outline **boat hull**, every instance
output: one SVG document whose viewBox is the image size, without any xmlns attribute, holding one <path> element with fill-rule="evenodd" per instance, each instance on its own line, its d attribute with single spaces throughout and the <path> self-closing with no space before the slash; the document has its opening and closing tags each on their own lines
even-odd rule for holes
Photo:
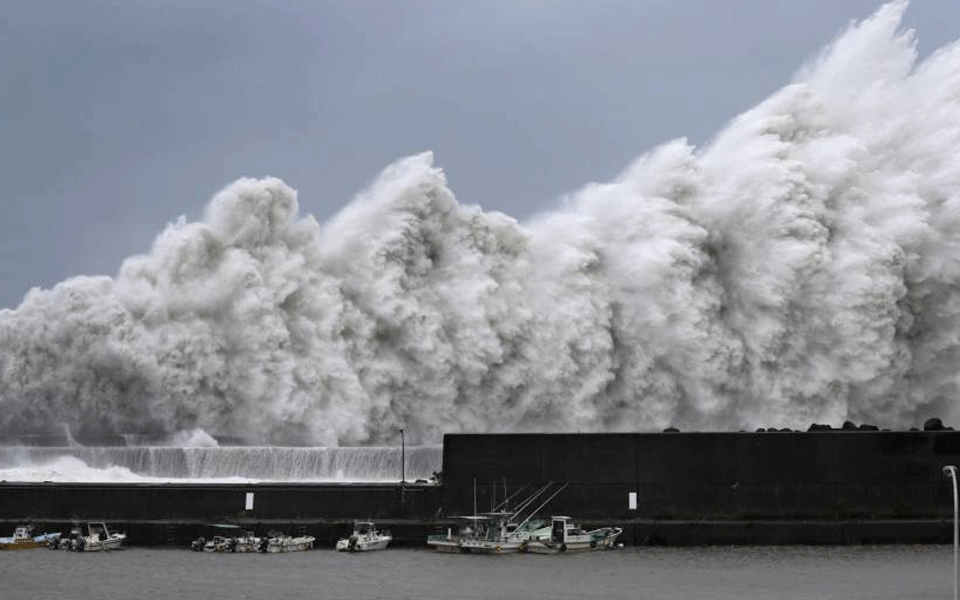
<svg viewBox="0 0 960 600">
<path fill-rule="evenodd" d="M 96 541 L 89 541 L 83 546 L 83 551 L 88 552 L 114 550 L 121 549 L 123 540 L 122 538 L 112 538 L 112 539 Z"/>
<path fill-rule="evenodd" d="M 428 544 L 434 548 L 439 552 L 444 553 L 462 553 L 458 542 L 438 541 L 428 541 Z"/>
<path fill-rule="evenodd" d="M 360 540 L 351 545 L 349 537 L 338 541 L 336 549 L 343 552 L 361 552 L 381 550 L 385 550 L 393 538 L 385 538 L 377 540 Z"/>
<path fill-rule="evenodd" d="M 275 538 L 270 540 L 266 548 L 266 553 L 277 553 L 301 551 L 312 549 L 315 538 L 312 536 L 303 536 L 301 537 L 285 539 L 280 540 Z"/>
<path fill-rule="evenodd" d="M 550 554 L 573 553 L 588 552 L 601 549 L 597 547 L 591 547 L 589 543 L 580 543 L 562 544 L 556 545 L 550 542 L 529 542 L 524 550 L 529 553 L 538 554 Z"/>
<path fill-rule="evenodd" d="M 41 547 L 42 546 L 30 538 L 29 540 L 20 540 L 8 542 L 0 542 L 0 550 L 4 551 L 9 550 L 17 550 L 32 549 Z"/>
<path fill-rule="evenodd" d="M 467 554 L 486 554 L 490 555 L 515 554 L 520 552 L 523 546 L 523 542 L 507 541 L 495 542 L 475 541 L 441 540 L 437 541 L 430 540 L 427 544 L 432 546 L 439 552 L 444 553 Z"/>
<path fill-rule="evenodd" d="M 192 549 L 197 550 L 201 549 L 206 552 L 233 553 L 249 553 L 260 552 L 262 541 L 258 538 L 235 538 L 231 539 L 217 539 L 206 543 L 202 545 L 196 542 Z"/>
<path fill-rule="evenodd" d="M 20 550 L 46 547 L 52 543 L 57 543 L 61 536 L 60 532 L 51 534 L 44 534 L 32 537 L 12 538 L 0 538 L 0 551 L 13 550 Z"/>
<path fill-rule="evenodd" d="M 525 544 L 523 552 L 540 554 L 578 553 L 612 549 L 616 546 L 616 539 L 622 532 L 622 528 L 605 528 L 607 529 L 593 531 L 583 537 L 587 539 L 569 540 L 563 544 L 552 540 L 542 540 L 532 539 Z"/>
<path fill-rule="evenodd" d="M 505 554 L 514 554 L 519 553 L 523 543 L 518 541 L 508 541 L 463 541 L 461 545 L 461 552 L 471 554 L 492 554 L 496 555 Z"/>
</svg>

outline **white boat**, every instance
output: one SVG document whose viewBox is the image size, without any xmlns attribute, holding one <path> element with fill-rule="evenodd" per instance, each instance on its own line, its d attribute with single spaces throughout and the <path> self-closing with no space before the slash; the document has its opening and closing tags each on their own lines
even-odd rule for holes
<svg viewBox="0 0 960 600">
<path fill-rule="evenodd" d="M 192 543 L 192 548 L 197 551 L 201 550 L 207 552 L 228 552 L 233 553 L 256 552 L 264 551 L 266 538 L 261 538 L 255 537 L 247 531 L 239 537 L 214 536 L 211 540 L 206 540 L 202 537 Z"/>
<path fill-rule="evenodd" d="M 195 541 L 193 546 L 195 550 L 202 550 L 206 552 L 228 552 L 232 538 L 223 536 L 216 535 L 212 538 L 207 540 L 202 537 Z"/>
<path fill-rule="evenodd" d="M 539 525 L 539 521 L 532 521 L 519 525 L 510 519 L 513 513 L 493 512 L 479 515 L 458 517 L 462 522 L 455 533 L 452 528 L 447 530 L 446 535 L 436 535 L 428 537 L 428 544 L 434 547 L 437 551 L 447 553 L 480 554 L 511 554 L 521 552 L 529 536 Z"/>
<path fill-rule="evenodd" d="M 266 538 L 258 538 L 250 531 L 243 530 L 239 526 L 230 524 L 218 524 L 209 526 L 212 538 L 201 537 L 191 542 L 191 548 L 195 551 L 218 552 L 228 552 L 237 553 L 266 551 Z"/>
<path fill-rule="evenodd" d="M 392 535 L 387 531 L 379 531 L 373 522 L 369 521 L 356 521 L 353 528 L 353 532 L 349 537 L 338 540 L 336 547 L 337 551 L 359 552 L 385 549 L 392 540 Z"/>
<path fill-rule="evenodd" d="M 307 536 L 307 535 L 295 537 L 288 536 L 277 532 L 273 532 L 268 539 L 265 549 L 266 553 L 275 553 L 286 552 L 303 551 L 311 549 L 315 540 L 315 536 Z"/>
<path fill-rule="evenodd" d="M 26 525 L 16 526 L 12 537 L 0 538 L 0 550 L 12 550 L 38 548 L 57 544 L 61 535 L 60 533 L 47 533 L 39 535 L 33 535 L 31 526 Z"/>
<path fill-rule="evenodd" d="M 464 541 L 476 539 L 483 536 L 477 532 L 485 525 L 486 517 L 482 516 L 461 516 L 456 518 L 460 521 L 456 528 L 448 528 L 445 535 L 441 534 L 436 534 L 428 536 L 427 544 L 435 548 L 438 552 L 447 553 L 470 553 L 470 549 L 463 549 L 462 545 Z"/>
<path fill-rule="evenodd" d="M 73 550 L 86 551 L 100 551 L 120 549 L 123 543 L 126 539 L 126 534 L 110 532 L 104 522 L 89 522 L 87 525 L 87 534 L 83 535 L 77 536 L 75 540 L 76 546 L 72 548 Z"/>
<path fill-rule="evenodd" d="M 446 553 L 482 554 L 510 554 L 523 551 L 530 536 L 542 526 L 542 521 L 532 518 L 535 513 L 567 486 L 562 486 L 557 490 L 538 508 L 529 510 L 535 500 L 543 495 L 553 486 L 552 482 L 545 485 L 521 502 L 515 510 L 502 510 L 483 513 L 478 515 L 457 517 L 461 522 L 455 533 L 452 527 L 446 530 L 446 534 L 432 535 L 428 537 L 427 543 L 438 551 Z M 506 498 L 499 508 L 504 508 L 510 498 Z M 524 513 L 530 514 L 525 518 L 521 518 Z"/>
<path fill-rule="evenodd" d="M 606 527 L 585 531 L 567 516 L 552 516 L 551 525 L 537 530 L 532 534 L 525 544 L 524 551 L 532 553 L 551 554 L 557 554 L 567 552 L 584 552 L 614 548 L 616 539 L 622 532 L 622 528 L 616 527 Z"/>
<path fill-rule="evenodd" d="M 230 551 L 238 553 L 257 552 L 262 551 L 263 545 L 263 538 L 257 537 L 250 531 L 245 531 L 234 538 L 230 545 Z"/>
<path fill-rule="evenodd" d="M 78 526 L 74 526 L 68 534 L 59 538 L 58 540 L 49 544 L 49 548 L 63 550 L 79 550 L 84 542 L 82 540 L 84 533 L 83 527 Z"/>
</svg>

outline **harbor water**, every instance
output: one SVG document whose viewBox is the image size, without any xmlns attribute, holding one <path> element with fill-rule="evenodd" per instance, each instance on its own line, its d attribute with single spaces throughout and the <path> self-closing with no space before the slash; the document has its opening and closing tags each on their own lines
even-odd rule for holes
<svg viewBox="0 0 960 600">
<path fill-rule="evenodd" d="M 338 553 L 328 549 L 286 554 L 209 554 L 180 549 L 129 548 L 107 553 L 71 553 L 41 549 L 0 553 L 0 581 L 19 598 L 128 598 L 177 599 L 197 597 L 243 599 L 289 597 L 335 599 L 466 599 L 499 598 L 525 599 L 644 598 L 663 600 L 801 600 L 911 600 L 952 598 L 953 552 L 951 545 L 899 546 L 787 547 L 711 547 L 677 548 L 631 547 L 591 554 L 547 556 L 523 555 L 500 556 L 444 555 L 425 549 L 397 549 L 361 554 Z"/>
</svg>

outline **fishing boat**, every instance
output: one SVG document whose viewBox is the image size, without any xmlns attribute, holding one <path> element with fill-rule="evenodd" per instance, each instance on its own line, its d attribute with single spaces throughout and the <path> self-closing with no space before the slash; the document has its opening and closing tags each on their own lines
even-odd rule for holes
<svg viewBox="0 0 960 600">
<path fill-rule="evenodd" d="M 16 527 L 12 537 L 0 538 L 0 550 L 10 550 L 29 549 L 43 547 L 57 543 L 61 535 L 60 533 L 47 533 L 39 535 L 33 535 L 31 526 L 27 525 L 21 525 Z"/>
<path fill-rule="evenodd" d="M 455 529 L 451 527 L 447 529 L 446 534 L 435 534 L 428 536 L 427 544 L 442 553 L 471 553 L 472 545 L 465 548 L 462 543 L 485 538 L 487 516 L 474 515 L 476 516 L 463 516 L 453 517 L 459 522 Z"/>
<path fill-rule="evenodd" d="M 241 534 L 233 538 L 231 551 L 237 553 L 260 552 L 263 544 L 263 539 L 254 535 L 254 533 L 250 531 L 243 531 Z"/>
<path fill-rule="evenodd" d="M 230 543 L 233 538 L 216 535 L 211 538 L 207 539 L 202 536 L 193 542 L 191 546 L 195 551 L 214 552 L 228 552 L 230 547 Z"/>
<path fill-rule="evenodd" d="M 428 538 L 428 544 L 433 546 L 438 552 L 473 554 L 511 554 L 521 552 L 528 537 L 539 525 L 539 521 L 528 522 L 521 525 L 511 521 L 512 513 L 492 512 L 474 516 L 457 517 L 463 521 L 455 535 L 451 528 L 446 535 L 432 536 Z"/>
<path fill-rule="evenodd" d="M 104 522 L 88 522 L 85 534 L 82 526 L 73 527 L 69 536 L 58 539 L 58 545 L 51 544 L 50 548 L 77 551 L 100 551 L 120 549 L 127 536 L 123 533 L 111 532 Z"/>
<path fill-rule="evenodd" d="M 554 482 L 550 482 L 522 501 L 515 510 L 497 510 L 476 515 L 456 517 L 460 522 L 455 533 L 453 527 L 447 529 L 446 534 L 436 534 L 428 537 L 427 543 L 439 552 L 471 554 L 511 554 L 521 552 L 532 534 L 542 528 L 543 522 L 533 516 L 567 485 L 562 486 L 554 492 L 538 508 L 531 510 L 534 502 L 552 488 Z M 509 504 L 509 497 L 497 508 L 504 508 Z"/>
<path fill-rule="evenodd" d="M 385 549 L 392 540 L 392 535 L 387 531 L 379 531 L 372 521 L 355 521 L 352 534 L 348 537 L 339 539 L 336 545 L 336 550 L 340 551 L 357 552 L 379 550 Z"/>
<path fill-rule="evenodd" d="M 103 522 L 88 522 L 88 534 L 83 538 L 84 542 L 83 551 L 99 551 L 120 549 L 123 543 L 126 539 L 126 534 L 111 532 Z"/>
<path fill-rule="evenodd" d="M 277 553 L 286 552 L 303 551 L 311 549 L 315 540 L 314 536 L 303 535 L 295 537 L 290 536 L 277 532 L 271 532 L 266 542 L 264 551 L 268 553 Z M 260 546 L 263 547 L 262 541 Z"/>
<path fill-rule="evenodd" d="M 572 522 L 571 516 L 552 516 L 550 525 L 537 530 L 530 536 L 524 547 L 524 551 L 532 553 L 549 554 L 557 554 L 567 552 L 584 552 L 607 549 L 615 547 L 616 539 L 622 532 L 622 528 L 616 527 L 604 527 L 588 531 L 583 530 L 580 526 Z"/>
<path fill-rule="evenodd" d="M 195 551 L 218 552 L 231 552 L 236 553 L 265 551 L 267 539 L 255 536 L 251 531 L 243 530 L 239 526 L 230 524 L 215 524 L 209 526 L 210 539 L 202 536 L 191 543 L 191 548 Z"/>
<path fill-rule="evenodd" d="M 79 526 L 74 526 L 67 535 L 60 536 L 57 540 L 53 540 L 48 544 L 48 548 L 55 550 L 75 550 L 80 549 L 82 543 L 81 539 L 84 534 L 84 530 Z"/>
</svg>

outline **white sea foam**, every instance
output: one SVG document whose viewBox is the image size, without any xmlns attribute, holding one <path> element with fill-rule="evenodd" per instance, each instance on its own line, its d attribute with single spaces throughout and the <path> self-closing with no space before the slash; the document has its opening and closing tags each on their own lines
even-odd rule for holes
<svg viewBox="0 0 960 600">
<path fill-rule="evenodd" d="M 133 447 L 18 447 L 0 446 L 0 481 L 107 482 L 191 482 L 220 483 L 294 481 L 301 482 L 399 482 L 403 475 L 408 481 L 429 480 L 441 467 L 442 448 L 438 446 L 421 446 L 402 449 L 398 447 L 345 447 L 335 448 L 313 447 L 185 447 L 155 446 Z"/>
<path fill-rule="evenodd" d="M 79 481 L 96 483 L 101 482 L 146 483 L 163 481 L 160 479 L 140 476 L 123 467 L 95 468 L 91 467 L 81 460 L 73 456 L 63 455 L 42 464 L 31 464 L 8 468 L 0 468 L 0 481 L 19 482 L 74 482 Z"/>
<path fill-rule="evenodd" d="M 297 193 L 278 179 L 240 179 L 212 198 L 202 221 L 171 223 L 146 254 L 125 260 L 117 277 L 75 277 L 47 290 L 31 290 L 16 310 L 0 311 L 0 431 L 54 430 L 66 422 L 77 435 L 136 431 L 166 433 L 199 429 L 260 444 L 394 444 L 400 426 L 411 443 L 439 443 L 443 432 L 657 430 L 666 426 L 723 430 L 855 420 L 902 428 L 934 415 L 958 419 L 960 335 L 960 47 L 953 43 L 918 63 L 913 34 L 899 28 L 906 2 L 892 2 L 836 39 L 786 87 L 733 121 L 702 149 L 676 139 L 641 156 L 612 182 L 588 185 L 566 198 L 562 208 L 526 223 L 458 203 L 429 152 L 399 160 L 323 228 L 311 216 L 298 216 Z"/>
</svg>

